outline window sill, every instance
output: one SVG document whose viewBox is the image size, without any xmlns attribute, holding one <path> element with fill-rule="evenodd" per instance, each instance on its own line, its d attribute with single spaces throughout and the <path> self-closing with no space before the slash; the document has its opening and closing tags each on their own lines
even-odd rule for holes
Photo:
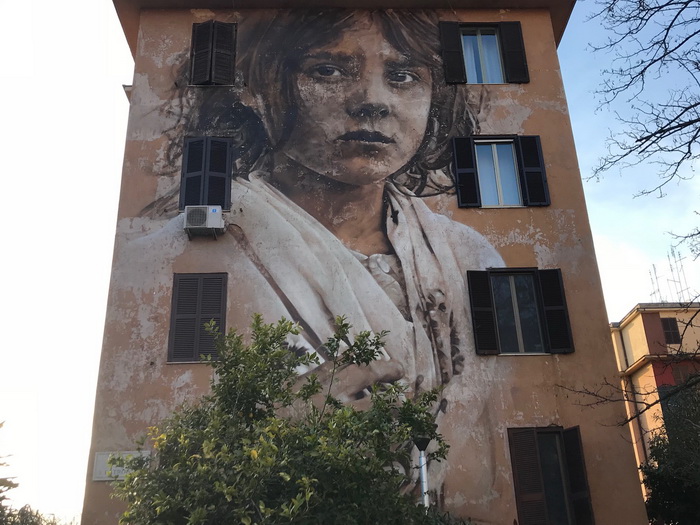
<svg viewBox="0 0 700 525">
<path fill-rule="evenodd" d="M 512 353 L 502 353 L 496 354 L 499 356 L 552 356 L 553 354 L 549 352 L 514 352 Z"/>
<path fill-rule="evenodd" d="M 487 205 L 479 207 L 482 209 L 517 209 L 528 208 L 528 206 L 522 205 Z"/>
</svg>

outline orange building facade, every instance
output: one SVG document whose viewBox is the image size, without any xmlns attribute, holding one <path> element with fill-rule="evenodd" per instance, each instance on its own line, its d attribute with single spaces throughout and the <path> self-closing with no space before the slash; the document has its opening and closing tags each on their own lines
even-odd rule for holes
<svg viewBox="0 0 700 525">
<path fill-rule="evenodd" d="M 443 386 L 435 421 L 451 447 L 446 461 L 429 465 L 431 501 L 478 524 L 644 524 L 646 520 L 628 429 L 613 426 L 625 416 L 620 406 L 583 410 L 567 391 L 593 385 L 616 370 L 556 49 L 572 7 L 556 2 L 394 2 L 383 10 L 357 2 L 321 7 L 310 2 L 221 3 L 114 1 L 135 59 L 118 223 L 82 523 L 116 524 L 122 506 L 110 498 L 106 456 L 136 450 L 138 438 L 180 404 L 207 392 L 211 371 L 199 358 L 215 351 L 201 324 L 209 320 L 245 332 L 255 312 L 271 323 L 284 316 L 299 323 L 303 332 L 288 342 L 291 351 L 320 353 L 338 315 L 345 315 L 356 330 L 389 331 L 381 365 L 334 391 L 341 399 L 359 400 L 373 384 L 401 381 L 411 393 Z"/>
<path fill-rule="evenodd" d="M 629 424 L 634 443 L 637 464 L 645 463 L 648 459 L 650 437 L 660 429 L 663 423 L 663 409 L 665 402 L 660 400 L 666 392 L 683 383 L 690 377 L 700 373 L 700 359 L 697 354 L 700 347 L 700 330 L 697 319 L 700 303 L 639 303 L 621 321 L 611 324 L 612 339 L 622 383 L 621 387 L 627 396 L 626 408 L 628 417 L 633 419 Z"/>
</svg>

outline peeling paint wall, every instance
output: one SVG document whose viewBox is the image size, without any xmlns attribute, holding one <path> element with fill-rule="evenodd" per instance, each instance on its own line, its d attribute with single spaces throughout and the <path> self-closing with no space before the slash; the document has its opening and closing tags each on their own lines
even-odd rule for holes
<svg viewBox="0 0 700 525">
<path fill-rule="evenodd" d="M 273 11 L 146 10 L 141 15 L 111 284 L 90 454 L 111 450 L 132 450 L 137 439 L 180 404 L 195 399 L 208 389 L 209 369 L 204 365 L 167 363 L 173 273 L 228 272 L 227 326 L 246 330 L 253 313 L 261 312 L 270 323 L 284 315 L 303 323 L 305 342 L 314 347 L 331 332 L 334 315 L 348 315 L 356 330 L 388 330 L 387 358 L 402 365 L 403 380 L 412 392 L 444 383 L 445 410 L 436 415 L 439 426 L 452 448 L 447 462 L 431 466 L 431 479 L 447 509 L 483 524 L 512 524 L 517 516 L 507 438 L 508 427 L 580 426 L 594 510 L 598 523 L 644 523 L 644 511 L 626 430 L 612 426 L 625 415 L 617 406 L 584 411 L 564 388 L 589 386 L 615 371 L 598 272 L 548 11 L 532 10 L 435 11 L 406 14 L 399 12 L 307 13 L 316 41 L 295 58 L 298 67 L 280 75 L 289 95 L 263 75 L 279 71 L 259 64 L 289 65 L 278 57 L 274 41 L 260 39 L 260 28 L 276 19 L 280 38 L 292 39 L 296 14 Z M 464 273 L 491 267 L 561 268 L 576 351 L 569 355 L 475 355 Z M 445 114 L 461 135 L 540 135 L 552 204 L 546 208 L 460 208 L 449 184 L 450 140 Z M 521 21 L 531 79 L 529 84 L 444 85 L 436 21 L 456 19 L 467 22 Z M 246 152 L 237 160 L 227 232 L 218 239 L 186 237 L 178 203 L 185 136 L 240 136 Z M 234 86 L 187 86 L 192 24 L 213 19 L 238 23 L 237 67 Z M 105 482 L 93 482 L 89 471 L 82 523 L 116 523 L 120 505 L 110 500 Z M 398 265 L 398 292 L 393 295 L 371 275 L 371 266 Z M 433 196 L 412 196 L 406 175 L 423 176 L 428 188 L 442 188 Z M 323 53 L 347 56 L 347 70 L 328 68 Z M 404 38 L 388 37 L 387 26 L 404 23 Z"/>
</svg>

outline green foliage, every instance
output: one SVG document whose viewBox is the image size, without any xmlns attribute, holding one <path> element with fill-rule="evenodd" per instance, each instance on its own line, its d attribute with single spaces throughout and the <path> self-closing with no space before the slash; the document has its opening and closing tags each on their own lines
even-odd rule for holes
<svg viewBox="0 0 700 525">
<path fill-rule="evenodd" d="M 381 524 L 422 525 L 457 523 L 447 516 L 416 505 L 414 497 L 401 491 L 412 485 L 412 435 L 426 434 L 438 445 L 429 456 L 436 461 L 446 456 L 447 446 L 435 429 L 432 411 L 438 393 L 428 392 L 409 400 L 400 386 L 388 384 L 372 390 L 370 408 L 361 411 L 330 396 L 333 379 L 343 375 L 349 367 L 368 367 L 380 356 L 383 334 L 362 333 L 349 340 L 350 327 L 343 318 L 337 318 L 337 333 L 323 345 L 329 360 L 317 369 L 319 373 L 300 379 L 298 369 L 318 363 L 318 357 L 290 352 L 285 340 L 299 329 L 286 320 L 267 326 L 258 315 L 253 320 L 251 344 L 245 344 L 239 333 L 218 334 L 219 359 L 210 363 L 215 371 L 210 393 L 194 405 L 182 407 L 160 425 L 149 430 L 145 443 L 154 453 L 145 457 L 111 458 L 111 464 L 125 467 L 130 471 L 123 481 L 115 481 L 115 495 L 126 502 L 128 507 L 121 519 L 122 524 L 299 524 Z"/>
<path fill-rule="evenodd" d="M 53 517 L 47 517 L 43 515 L 38 511 L 32 509 L 30 506 L 27 505 L 17 510 L 9 508 L 3 508 L 0 511 L 0 525 L 61 525 L 61 522 L 57 519 Z"/>
<path fill-rule="evenodd" d="M 695 525 L 700 523 L 700 441 L 700 389 L 696 387 L 682 390 L 672 397 L 664 407 L 664 428 L 650 440 L 650 460 L 640 467 L 644 477 L 644 484 L 650 493 L 647 499 L 647 511 L 652 524 L 679 525 Z"/>
</svg>

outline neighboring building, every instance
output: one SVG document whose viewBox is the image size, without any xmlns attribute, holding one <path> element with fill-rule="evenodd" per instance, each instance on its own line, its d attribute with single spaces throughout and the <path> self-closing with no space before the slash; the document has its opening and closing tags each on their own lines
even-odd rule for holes
<svg viewBox="0 0 700 525">
<path fill-rule="evenodd" d="M 610 324 L 617 365 L 621 375 L 621 385 L 628 398 L 626 405 L 628 417 L 632 419 L 629 426 L 633 437 L 637 464 L 647 462 L 649 441 L 654 431 L 658 430 L 663 422 L 664 401 L 658 402 L 663 395 L 675 386 L 684 383 L 689 376 L 700 374 L 700 302 L 688 303 L 638 303 L 620 322 Z"/>
<path fill-rule="evenodd" d="M 374 382 L 402 381 L 413 392 L 444 385 L 435 420 L 451 447 L 447 462 L 430 464 L 431 497 L 445 509 L 481 524 L 640 524 L 646 521 L 628 430 L 614 425 L 625 416 L 622 407 L 606 406 L 584 411 L 568 391 L 591 386 L 615 372 L 603 299 L 556 50 L 574 3 L 555 0 L 395 0 L 388 2 L 114 0 L 135 60 L 135 67 L 112 276 L 98 386 L 83 524 L 116 524 L 121 505 L 110 499 L 104 460 L 109 453 L 135 450 L 138 438 L 180 404 L 206 392 L 211 373 L 199 356 L 216 352 L 200 324 L 213 318 L 223 327 L 246 331 L 253 313 L 261 312 L 269 323 L 283 316 L 299 322 L 304 331 L 288 344 L 296 351 L 317 350 L 333 331 L 333 317 L 344 314 L 356 330 L 388 330 L 385 362 L 346 380 L 337 395 L 358 400 Z M 318 7 L 319 3 L 350 8 L 343 11 Z"/>
</svg>

